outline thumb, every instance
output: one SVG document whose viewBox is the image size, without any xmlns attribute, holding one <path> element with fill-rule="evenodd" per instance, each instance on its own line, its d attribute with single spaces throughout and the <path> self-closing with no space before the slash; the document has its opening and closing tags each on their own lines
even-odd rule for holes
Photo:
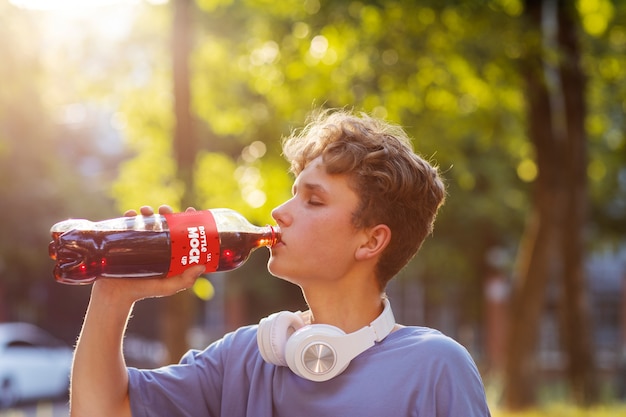
<svg viewBox="0 0 626 417">
<path fill-rule="evenodd" d="M 189 268 L 184 271 L 181 275 L 181 280 L 183 281 L 183 285 L 185 285 L 184 289 L 188 289 L 193 285 L 197 278 L 205 272 L 205 266 L 201 265 L 196 265 Z"/>
</svg>

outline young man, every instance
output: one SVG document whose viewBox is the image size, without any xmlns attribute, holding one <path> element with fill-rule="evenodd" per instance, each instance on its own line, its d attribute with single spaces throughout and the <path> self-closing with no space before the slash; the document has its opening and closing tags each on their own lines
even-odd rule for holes
<svg viewBox="0 0 626 417">
<path fill-rule="evenodd" d="M 389 280 L 413 257 L 431 230 L 437 211 L 445 196 L 445 189 L 436 169 L 414 153 L 404 130 L 373 118 L 339 111 L 321 113 L 304 129 L 284 142 L 283 150 L 296 177 L 292 198 L 271 212 L 282 232 L 282 242 L 272 248 L 268 267 L 271 274 L 300 286 L 311 311 L 297 314 L 285 312 L 265 318 L 259 325 L 242 327 L 201 351 L 189 351 L 178 364 L 154 370 L 126 369 L 121 348 L 126 323 L 134 303 L 143 298 L 169 295 L 191 286 L 204 267 L 192 267 L 177 277 L 159 280 L 101 279 L 95 282 L 83 329 L 76 348 L 71 390 L 71 415 L 75 417 L 122 416 L 223 416 L 227 417 L 418 416 L 489 416 L 482 381 L 469 353 L 453 340 L 430 328 L 397 325 L 384 291 Z M 142 214 L 152 214 L 151 208 L 143 207 Z"/>
</svg>

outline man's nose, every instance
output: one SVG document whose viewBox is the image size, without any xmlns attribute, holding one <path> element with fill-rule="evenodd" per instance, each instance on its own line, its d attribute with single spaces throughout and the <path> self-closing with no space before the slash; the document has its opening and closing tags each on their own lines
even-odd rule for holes
<svg viewBox="0 0 626 417">
<path fill-rule="evenodd" d="M 286 201 L 282 204 L 276 207 L 271 211 L 271 215 L 274 220 L 280 225 L 287 225 L 289 222 L 289 217 L 287 209 L 287 205 L 290 200 Z"/>
</svg>

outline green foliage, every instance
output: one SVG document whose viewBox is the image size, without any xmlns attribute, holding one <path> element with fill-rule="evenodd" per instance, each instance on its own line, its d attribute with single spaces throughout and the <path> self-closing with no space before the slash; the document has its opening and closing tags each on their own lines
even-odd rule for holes
<svg viewBox="0 0 626 417">
<path fill-rule="evenodd" d="M 89 106 L 72 107 L 71 89 L 66 78 L 62 89 L 56 82 L 58 66 L 52 67 L 43 51 L 47 52 L 42 26 L 35 16 L 2 2 L 0 6 L 0 54 L 3 60 L 0 71 L 1 86 L 0 91 L 0 200 L 4 203 L 0 223 L 0 320 L 45 321 L 52 303 L 48 290 L 54 283 L 52 275 L 53 262 L 48 257 L 49 230 L 53 224 L 68 217 L 100 218 L 111 216 L 111 203 L 103 189 L 112 165 L 116 162 L 113 155 L 96 155 L 97 142 L 89 129 Z M 69 114 L 78 111 L 85 119 L 83 124 L 71 123 Z M 55 64 L 61 66 L 62 59 Z M 57 311 L 61 317 L 64 311 Z"/>
<path fill-rule="evenodd" d="M 295 127 L 301 127 L 309 110 L 315 107 L 345 107 L 367 111 L 405 126 L 414 141 L 417 151 L 440 166 L 448 183 L 449 197 L 436 226 L 435 234 L 404 274 L 407 280 L 418 277 L 437 286 L 448 281 L 474 289 L 490 268 L 484 254 L 493 248 L 503 248 L 511 254 L 515 251 L 528 207 L 529 184 L 537 174 L 532 147 L 526 140 L 524 93 L 518 74 L 518 58 L 531 43 L 520 20 L 522 2 L 515 0 L 494 0 L 482 2 L 429 2 L 405 1 L 349 2 L 288 1 L 277 4 L 259 0 L 197 1 L 196 40 L 192 62 L 192 99 L 194 112 L 202 124 L 202 151 L 197 158 L 196 189 L 198 207 L 229 206 L 260 222 L 270 221 L 269 210 L 288 197 L 290 180 L 280 156 L 279 139 Z M 621 68 L 624 27 L 611 24 L 621 10 L 608 10 L 605 2 L 581 2 L 577 3 L 591 33 L 589 54 L 605 54 L 600 63 L 589 58 L 591 115 L 588 124 L 593 144 L 589 169 L 595 201 L 619 204 L 621 185 L 615 173 L 624 156 L 617 152 L 606 158 L 607 144 L 621 150 L 623 140 L 617 119 L 606 113 L 606 93 L 623 98 Z M 131 141 L 147 140 L 137 148 L 137 160 L 124 166 L 115 192 L 119 201 L 166 199 L 176 201 L 183 185 L 172 182 L 174 168 L 166 155 L 156 156 L 149 152 L 169 152 L 170 125 L 154 122 L 167 116 L 169 101 L 149 92 L 166 90 L 164 65 L 140 93 L 147 101 L 165 106 L 152 115 L 132 113 L 131 108 L 147 108 L 128 100 L 127 120 L 145 130 L 128 131 Z M 245 148 L 258 141 L 265 143 L 266 152 L 251 163 L 242 158 Z M 149 132 L 147 126 L 157 126 L 163 132 Z M 599 203 L 593 210 L 609 210 Z M 164 191 L 152 196 L 149 189 Z M 156 60 L 163 55 L 154 50 Z M 604 32 L 597 31 L 604 21 Z M 151 162 L 159 169 L 148 169 Z"/>
<path fill-rule="evenodd" d="M 200 206 L 204 208 L 209 208 L 228 207 L 239 211 L 243 205 L 243 200 L 239 192 L 239 186 L 235 174 L 237 167 L 233 160 L 223 153 L 208 153 L 204 152 L 199 155 L 198 159 L 197 176 L 195 180 L 198 193 L 201 197 L 200 200 Z"/>
<path fill-rule="evenodd" d="M 432 288 L 431 294 L 445 292 L 449 283 L 477 289 L 485 271 L 485 252 L 496 245 L 513 251 L 522 228 L 527 202 L 527 185 L 518 178 L 518 166 L 532 159 L 531 148 L 526 143 L 523 122 L 523 95 L 514 65 L 523 45 L 519 24 L 520 2 L 508 1 L 490 2 L 490 8 L 446 2 L 282 2 L 268 7 L 267 1 L 250 1 L 200 2 L 196 43 L 193 59 L 192 101 L 194 110 L 206 128 L 205 153 L 199 155 L 196 179 L 198 203 L 200 207 L 231 206 L 258 222 L 268 222 L 270 209 L 289 197 L 290 180 L 280 156 L 279 138 L 304 123 L 307 112 L 314 107 L 345 107 L 367 111 L 405 126 L 415 141 L 416 150 L 439 165 L 447 179 L 450 196 L 437 224 L 435 234 L 403 275 L 403 280 L 419 277 Z M 246 147 L 257 141 L 264 142 L 268 152 L 250 164 L 241 157 Z"/>
<path fill-rule="evenodd" d="M 430 287 L 429 294 L 445 294 L 450 283 L 475 292 L 490 267 L 484 256 L 495 247 L 514 253 L 528 207 L 529 186 L 536 174 L 533 151 L 525 136 L 524 90 L 518 75 L 519 56 L 538 40 L 528 38 L 520 19 L 522 0 L 431 1 L 197 0 L 191 68 L 192 108 L 201 145 L 196 161 L 195 190 L 197 208 L 234 207 L 256 223 L 271 222 L 270 210 L 290 197 L 291 178 L 280 150 L 280 139 L 305 123 L 307 113 L 315 107 L 344 107 L 367 111 L 406 127 L 418 152 L 439 165 L 448 185 L 449 198 L 439 217 L 434 234 L 411 265 L 402 274 L 402 279 L 421 279 Z M 2 3 L 0 10 L 0 51 L 2 55 L 0 100 L 0 197 L 7 205 L 0 246 L 2 280 L 42 280 L 44 267 L 33 260 L 42 258 L 49 225 L 65 216 L 106 218 L 130 208 L 167 203 L 178 209 L 186 184 L 178 183 L 172 150 L 173 114 L 170 53 L 171 5 L 138 5 L 132 30 L 113 46 L 85 30 L 86 35 L 45 54 L 43 45 L 34 17 Z M 575 3 L 583 24 L 584 66 L 589 77 L 587 91 L 592 236 L 596 242 L 619 241 L 626 231 L 626 200 L 624 120 L 626 93 L 626 4 L 604 0 L 580 0 Z M 108 160 L 102 177 L 83 174 L 91 158 L 103 159 L 91 134 L 56 123 L 61 107 L 77 102 L 105 108 L 119 124 L 127 148 L 126 161 Z M 29 217 L 28 226 L 18 219 Z"/>
<path fill-rule="evenodd" d="M 253 222 L 260 223 L 274 223 L 269 216 L 270 210 L 285 201 L 289 196 L 287 192 L 290 188 L 291 179 L 287 174 L 287 167 L 283 162 L 260 158 L 237 164 L 229 157 L 222 153 L 202 153 L 199 157 L 196 184 L 200 207 L 208 208 L 227 207 L 237 210 Z M 250 148 L 246 147 L 244 151 Z M 283 190 L 282 194 L 279 190 Z"/>
<path fill-rule="evenodd" d="M 121 212 L 131 208 L 137 209 L 141 206 L 148 204 L 156 207 L 161 204 L 169 204 L 178 209 L 183 185 L 176 182 L 176 166 L 172 156 L 171 132 L 173 124 L 171 96 L 166 92 L 171 88 L 165 78 L 161 76 L 160 83 L 155 79 L 150 88 L 139 89 L 125 99 L 120 109 L 125 119 L 125 131 L 129 147 L 137 156 L 124 162 L 120 167 L 118 179 L 113 186 L 112 193 Z"/>
<path fill-rule="evenodd" d="M 626 27 L 623 23 L 626 18 L 626 5 L 621 2 L 612 3 L 605 1 L 581 1 L 577 3 L 582 16 L 584 29 L 592 36 L 583 38 L 586 52 L 583 58 L 583 64 L 588 75 L 587 97 L 589 112 L 586 125 L 589 142 L 589 153 L 588 176 L 590 182 L 591 204 L 591 213 L 594 220 L 592 228 L 595 243 L 620 242 L 626 231 L 626 219 L 624 215 L 626 211 L 626 180 L 623 167 L 626 155 L 626 138 L 624 134 L 626 89 L 624 81 L 626 77 Z"/>
</svg>

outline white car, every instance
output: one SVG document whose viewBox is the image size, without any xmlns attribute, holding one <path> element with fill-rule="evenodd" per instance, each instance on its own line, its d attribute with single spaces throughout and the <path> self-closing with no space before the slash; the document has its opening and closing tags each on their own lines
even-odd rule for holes
<svg viewBox="0 0 626 417">
<path fill-rule="evenodd" d="M 31 324 L 25 323 L 0 323 L 0 407 L 6 408 L 20 401 L 30 401 L 40 399 L 56 398 L 67 394 L 69 385 L 69 378 L 73 353 L 71 348 L 45 331 Z"/>
</svg>

